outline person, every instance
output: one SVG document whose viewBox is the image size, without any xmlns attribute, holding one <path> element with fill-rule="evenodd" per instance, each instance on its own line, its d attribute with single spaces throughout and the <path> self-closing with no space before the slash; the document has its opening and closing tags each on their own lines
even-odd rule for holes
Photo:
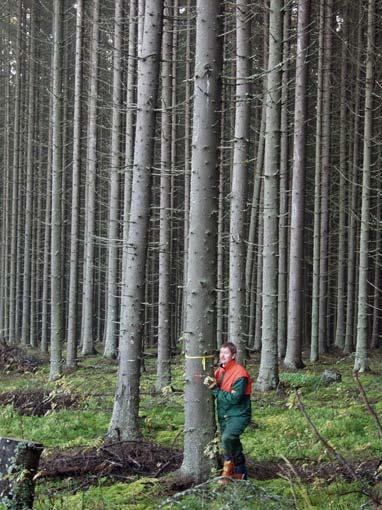
<svg viewBox="0 0 382 510">
<path fill-rule="evenodd" d="M 230 478 L 247 479 L 248 473 L 240 436 L 251 421 L 251 403 L 252 381 L 246 369 L 236 361 L 237 347 L 231 342 L 226 342 L 221 345 L 219 355 L 220 367 L 215 371 L 214 378 L 207 376 L 203 382 L 214 394 L 217 405 L 217 412 L 220 429 L 224 460 L 221 483 L 228 483 Z"/>
</svg>

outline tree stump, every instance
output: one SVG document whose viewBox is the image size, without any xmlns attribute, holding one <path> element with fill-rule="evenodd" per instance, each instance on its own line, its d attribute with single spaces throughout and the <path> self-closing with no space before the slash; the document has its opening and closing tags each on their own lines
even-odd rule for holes
<svg viewBox="0 0 382 510">
<path fill-rule="evenodd" d="M 41 453 L 43 449 L 42 444 L 21 440 L 2 437 L 0 439 L 0 503 L 3 503 L 8 510 L 28 510 L 33 508 L 34 492 L 34 476 L 37 470 Z"/>
</svg>

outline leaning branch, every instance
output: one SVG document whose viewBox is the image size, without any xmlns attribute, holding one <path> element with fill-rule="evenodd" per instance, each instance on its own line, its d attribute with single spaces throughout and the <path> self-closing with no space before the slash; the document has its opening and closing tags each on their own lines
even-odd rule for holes
<svg viewBox="0 0 382 510">
<path fill-rule="evenodd" d="M 357 384 L 359 388 L 362 399 L 364 402 L 368 411 L 374 419 L 377 426 L 379 438 L 382 439 L 382 425 L 380 420 L 376 412 L 372 406 L 371 405 L 368 399 L 364 388 L 360 380 L 359 379 L 359 374 L 358 370 L 353 372 L 353 377 Z"/>
</svg>

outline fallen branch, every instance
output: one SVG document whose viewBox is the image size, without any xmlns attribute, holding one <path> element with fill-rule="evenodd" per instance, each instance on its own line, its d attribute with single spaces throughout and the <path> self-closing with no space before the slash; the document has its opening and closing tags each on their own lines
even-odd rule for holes
<svg viewBox="0 0 382 510">
<path fill-rule="evenodd" d="M 359 477 L 349 464 L 340 453 L 335 450 L 330 444 L 320 433 L 310 417 L 306 411 L 303 403 L 301 397 L 301 393 L 298 391 L 296 394 L 298 405 L 297 403 L 297 407 L 301 412 L 307 421 L 312 430 L 318 439 L 325 447 L 330 455 L 338 460 L 343 466 L 345 470 L 349 475 L 353 481 L 360 483 L 361 487 L 360 492 L 370 498 L 374 504 L 378 506 L 382 504 L 381 496 L 374 491 L 365 485 L 361 478 Z"/>
<path fill-rule="evenodd" d="M 376 412 L 372 406 L 371 405 L 368 399 L 364 388 L 359 378 L 359 374 L 358 370 L 353 372 L 353 377 L 357 384 L 359 388 L 362 399 L 364 402 L 368 411 L 374 419 L 377 426 L 379 438 L 382 439 L 382 425 L 380 420 Z"/>
</svg>

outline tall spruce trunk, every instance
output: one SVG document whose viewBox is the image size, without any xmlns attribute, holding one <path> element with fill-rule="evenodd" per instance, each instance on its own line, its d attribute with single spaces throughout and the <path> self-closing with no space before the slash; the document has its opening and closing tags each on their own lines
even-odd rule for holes
<svg viewBox="0 0 382 510">
<path fill-rule="evenodd" d="M 139 435 L 138 413 L 139 409 L 139 386 L 142 355 L 142 305 L 144 298 L 150 204 L 151 170 L 154 148 L 155 112 L 159 78 L 159 67 L 161 40 L 163 2 L 159 0 L 147 0 L 145 14 L 145 26 L 138 64 L 138 88 L 133 181 L 130 217 L 130 225 L 127 246 L 124 279 L 122 289 L 120 319 L 120 354 L 117 385 L 113 411 L 108 434 L 110 438 L 132 439 Z"/>
<path fill-rule="evenodd" d="M 15 70 L 14 116 L 13 133 L 13 149 L 12 172 L 11 215 L 11 229 L 10 252 L 10 271 L 9 294 L 9 341 L 12 345 L 18 342 L 16 327 L 16 314 L 17 308 L 16 303 L 17 297 L 16 290 L 17 270 L 16 266 L 17 260 L 17 229 L 18 197 L 19 166 L 20 156 L 20 132 L 21 110 L 21 66 L 22 50 L 21 46 L 22 33 L 21 29 L 22 21 L 22 0 L 17 0 L 17 28 L 15 58 L 16 59 Z"/>
<path fill-rule="evenodd" d="M 328 340 L 327 335 L 328 313 L 329 309 L 328 302 L 329 291 L 328 287 L 329 281 L 328 271 L 329 259 L 329 213 L 330 181 L 330 156 L 331 134 L 330 130 L 331 122 L 331 71 L 332 49 L 332 32 L 333 0 L 327 0 L 325 12 L 325 25 L 323 67 L 322 100 L 322 127 L 321 182 L 320 191 L 321 195 L 320 240 L 319 298 L 318 348 L 320 355 L 328 350 Z"/>
<path fill-rule="evenodd" d="M 62 93 L 63 70 L 62 66 L 63 58 L 63 6 L 61 0 L 54 0 L 53 39 L 53 65 L 52 69 L 53 87 L 52 124 L 52 202 L 51 229 L 51 343 L 50 366 L 50 380 L 58 379 L 62 372 L 62 351 L 64 338 L 62 293 L 61 289 L 62 277 L 61 228 L 62 230 L 61 205 L 62 195 L 61 191 L 62 183 L 62 104 L 63 100 Z"/>
<path fill-rule="evenodd" d="M 171 248 L 170 219 L 171 169 L 171 145 L 172 141 L 171 132 L 171 110 L 172 96 L 171 85 L 172 65 L 171 61 L 172 53 L 172 41 L 170 13 L 172 0 L 164 0 L 164 15 L 162 49 L 162 101 L 161 124 L 161 161 L 160 194 L 159 241 L 159 272 L 158 295 L 158 348 L 156 388 L 158 391 L 169 384 L 170 380 L 170 295 L 170 254 Z"/>
<path fill-rule="evenodd" d="M 85 224 L 83 286 L 82 315 L 81 337 L 82 343 L 82 355 L 90 355 L 95 353 L 95 343 L 93 327 L 94 311 L 94 244 L 95 222 L 96 194 L 97 148 L 97 108 L 98 86 L 98 60 L 99 38 L 99 0 L 93 0 L 92 9 L 92 29 L 91 44 L 89 90 L 88 123 L 87 136 L 86 178 L 85 191 L 86 195 L 85 210 Z"/>
<path fill-rule="evenodd" d="M 211 462 L 204 454 L 205 449 L 212 440 L 215 432 L 214 413 L 212 396 L 203 384 L 203 377 L 212 371 L 213 353 L 215 349 L 215 324 L 216 272 L 217 194 L 218 185 L 217 158 L 218 134 L 220 126 L 218 116 L 220 108 L 220 95 L 221 51 L 219 38 L 220 32 L 220 2 L 216 0 L 197 0 L 196 32 L 195 81 L 192 151 L 190 211 L 190 226 L 186 302 L 185 341 L 185 424 L 184 455 L 181 473 L 198 481 L 206 480 L 210 476 Z"/>
<path fill-rule="evenodd" d="M 345 343 L 345 314 L 346 292 L 345 284 L 346 280 L 346 260 L 345 255 L 346 233 L 346 182 L 348 162 L 347 161 L 347 117 L 346 113 L 347 105 L 347 96 L 346 92 L 347 80 L 347 66 L 348 38 L 349 10 L 347 5 L 344 14 L 344 19 L 342 39 L 341 64 L 340 110 L 340 146 L 339 150 L 340 156 L 339 211 L 338 247 L 337 284 L 337 311 L 335 341 L 335 346 L 343 350 Z"/>
<path fill-rule="evenodd" d="M 357 332 L 356 351 L 354 367 L 355 371 L 365 372 L 369 370 L 368 357 L 368 294 L 369 288 L 368 275 L 369 240 L 370 218 L 370 185 L 372 150 L 372 142 L 373 131 L 372 127 L 373 119 L 373 95 L 375 74 L 374 69 L 375 53 L 375 0 L 368 0 L 368 7 L 366 70 L 365 103 L 364 128 L 363 165 L 361 220 L 360 245 L 359 276 L 358 303 L 358 313 Z"/>
<path fill-rule="evenodd" d="M 122 41 L 122 9 L 123 5 L 122 0 L 115 0 L 114 27 L 113 66 L 112 120 L 111 135 L 110 176 L 110 185 L 108 231 L 108 255 L 107 278 L 107 294 L 106 325 L 104 355 L 107 359 L 116 357 L 117 341 L 117 321 L 118 305 L 117 286 L 119 242 L 119 210 L 121 151 L 121 110 L 122 90 L 121 86 L 122 72 L 121 61 L 122 55 L 121 51 Z"/>
<path fill-rule="evenodd" d="M 27 169 L 26 182 L 25 224 L 24 243 L 24 259 L 23 282 L 22 315 L 22 324 L 21 341 L 24 346 L 30 344 L 30 333 L 31 295 L 31 262 L 32 240 L 33 202 L 33 177 L 34 155 L 35 117 L 35 101 L 36 85 L 35 80 L 36 72 L 35 56 L 36 58 L 35 21 L 35 3 L 33 2 L 31 6 L 30 17 L 30 26 L 29 67 L 28 99 L 27 138 L 27 159 L 26 163 Z"/>
<path fill-rule="evenodd" d="M 248 175 L 248 157 L 250 106 L 248 100 L 250 89 L 248 77 L 250 73 L 250 21 L 248 0 L 236 0 L 236 79 L 235 112 L 234 143 L 232 175 L 231 181 L 230 222 L 230 230 L 229 245 L 230 249 L 229 264 L 229 311 L 228 315 L 229 339 L 238 346 L 238 359 L 242 361 L 246 360 L 245 315 L 245 248 L 244 241 L 246 232 L 245 213 L 247 197 Z"/>
<path fill-rule="evenodd" d="M 305 168 L 307 117 L 307 56 L 309 40 L 309 14 L 310 0 L 299 0 L 298 7 L 296 75 L 294 125 L 294 141 L 291 210 L 291 223 L 289 265 L 288 308 L 288 324 L 287 335 L 288 341 L 284 365 L 289 368 L 303 368 L 302 356 L 303 320 L 304 266 L 304 227 L 305 205 Z"/>
<path fill-rule="evenodd" d="M 288 225 L 289 221 L 288 208 L 289 176 L 289 119 L 288 110 L 289 106 L 288 102 L 289 96 L 290 39 L 290 33 L 291 11 L 288 0 L 284 0 L 283 27 L 283 53 L 282 76 L 281 107 L 280 136 L 280 182 L 279 205 L 279 238 L 278 261 L 278 342 L 278 357 L 281 359 L 285 357 L 287 340 L 287 316 L 288 296 L 287 292 L 288 284 Z"/>
<path fill-rule="evenodd" d="M 69 285 L 68 309 L 67 348 L 66 367 L 76 367 L 78 337 L 78 281 L 79 247 L 78 239 L 79 233 L 80 180 L 81 164 L 81 104 L 82 82 L 82 55 L 83 21 L 83 0 L 77 0 L 76 19 L 75 73 L 74 78 L 73 147 L 71 216 Z"/>
<path fill-rule="evenodd" d="M 277 261 L 278 241 L 278 180 L 280 161 L 279 157 L 280 143 L 280 99 L 281 81 L 280 66 L 282 59 L 281 45 L 282 41 L 282 8 L 283 4 L 281 0 L 270 0 L 268 77 L 266 101 L 266 124 L 264 166 L 264 210 L 263 265 L 262 314 L 262 346 L 260 366 L 257 382 L 257 386 L 260 391 L 265 391 L 275 388 L 278 383 L 277 322 L 277 311 L 278 307 L 277 296 L 278 265 Z"/>
<path fill-rule="evenodd" d="M 348 236 L 347 279 L 346 316 L 345 339 L 344 353 L 348 354 L 354 350 L 354 323 L 357 316 L 355 312 L 356 280 L 356 257 L 352 255 L 357 253 L 357 222 L 358 183 L 359 163 L 360 127 L 361 93 L 360 89 L 361 75 L 361 65 L 360 61 L 362 48 L 362 40 L 363 24 L 359 22 L 357 34 L 357 56 L 355 64 L 355 88 L 354 93 L 355 103 L 353 109 L 354 113 L 353 130 L 353 141 L 352 139 L 353 151 L 351 164 L 350 187 L 350 209 L 348 221 Z M 362 16 L 362 3 L 355 12 L 361 20 Z"/>
<path fill-rule="evenodd" d="M 315 141 L 315 171 L 314 194 L 314 215 L 313 238 L 313 270 L 312 293 L 311 330 L 310 361 L 314 362 L 318 360 L 319 356 L 319 303 L 320 263 L 320 236 L 321 186 L 321 158 L 322 136 L 322 108 L 323 86 L 323 65 L 324 43 L 325 11 L 325 0 L 320 0 L 319 17 L 318 50 L 317 83 L 316 116 Z"/>
</svg>

